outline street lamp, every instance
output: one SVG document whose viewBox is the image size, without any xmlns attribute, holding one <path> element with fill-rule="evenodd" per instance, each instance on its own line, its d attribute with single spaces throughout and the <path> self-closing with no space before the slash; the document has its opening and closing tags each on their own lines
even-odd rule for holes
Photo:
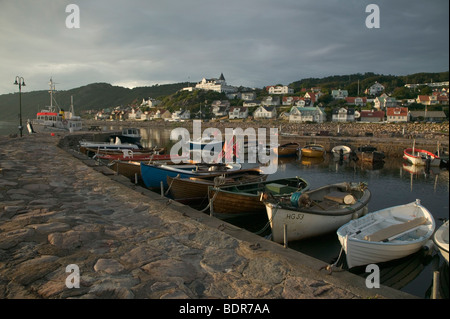
<svg viewBox="0 0 450 319">
<path fill-rule="evenodd" d="M 23 77 L 16 76 L 14 84 L 19 86 L 19 115 L 20 121 L 19 123 L 20 137 L 22 137 L 23 126 L 22 125 L 22 120 L 21 101 L 21 88 L 22 86 L 26 86 Z"/>
</svg>

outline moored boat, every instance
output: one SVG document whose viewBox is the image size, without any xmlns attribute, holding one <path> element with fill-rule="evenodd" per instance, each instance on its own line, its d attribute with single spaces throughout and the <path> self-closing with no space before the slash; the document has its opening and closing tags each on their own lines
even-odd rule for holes
<svg viewBox="0 0 450 319">
<path fill-rule="evenodd" d="M 142 148 L 141 146 L 136 144 L 130 143 L 123 143 L 118 139 L 117 138 L 115 142 L 101 142 L 83 141 L 79 141 L 79 146 L 80 152 L 84 153 L 85 154 L 90 150 L 95 149 L 97 152 L 103 150 L 138 150 Z"/>
<path fill-rule="evenodd" d="M 334 158 L 336 158 L 338 159 L 342 157 L 342 160 L 347 160 L 349 157 L 351 152 L 351 148 L 349 146 L 343 145 L 340 145 L 336 146 L 331 149 L 331 153 L 333 154 Z"/>
<path fill-rule="evenodd" d="M 449 220 L 447 220 L 447 221 L 437 229 L 433 236 L 433 240 L 442 255 L 446 261 L 447 265 L 449 262 Z"/>
<path fill-rule="evenodd" d="M 322 145 L 316 144 L 309 144 L 301 148 L 300 152 L 302 157 L 311 157 L 315 158 L 324 157 L 324 156 L 326 153 L 325 149 Z"/>
<path fill-rule="evenodd" d="M 112 134 L 111 133 L 110 138 L 114 139 L 118 138 L 120 139 L 122 143 L 127 143 L 140 144 L 142 136 L 141 136 L 139 128 L 123 128 L 121 132 L 122 133 L 116 134 L 118 133 Z"/>
<path fill-rule="evenodd" d="M 435 229 L 435 222 L 433 216 L 425 207 L 421 205 L 420 200 L 416 200 L 415 202 L 391 207 L 370 213 L 358 219 L 349 222 L 341 227 L 337 231 L 337 235 L 345 253 L 348 268 L 370 264 L 384 262 L 405 257 L 419 251 L 431 237 Z"/>
<path fill-rule="evenodd" d="M 357 148 L 356 152 L 355 152 L 358 159 L 359 160 L 365 162 L 376 162 L 383 161 L 385 157 L 385 156 L 384 152 L 380 151 L 377 150 L 377 148 L 369 145 L 365 145 Z"/>
<path fill-rule="evenodd" d="M 267 214 L 272 230 L 272 240 L 279 243 L 283 243 L 285 239 L 284 225 L 286 225 L 286 236 L 287 241 L 293 241 L 321 235 L 337 230 L 338 228 L 352 219 L 360 217 L 368 211 L 367 206 L 371 197 L 371 193 L 365 184 L 361 183 L 338 183 L 320 187 L 316 189 L 294 194 L 289 197 L 282 196 L 276 200 L 269 199 L 264 202 Z"/>
<path fill-rule="evenodd" d="M 208 201 L 208 186 L 226 186 L 265 181 L 267 178 L 267 174 L 263 174 L 261 168 L 251 168 L 249 169 L 245 169 L 233 171 L 225 172 L 218 174 L 207 176 L 197 176 L 185 178 L 167 176 L 167 182 L 169 186 L 168 188 L 170 197 L 175 200 L 187 204 L 197 204 Z"/>
<path fill-rule="evenodd" d="M 411 148 L 408 148 L 404 150 L 403 160 L 404 158 L 405 160 L 413 165 L 422 166 L 426 166 L 428 160 L 429 165 L 435 167 L 436 167 L 440 166 L 441 162 L 441 161 L 440 157 L 426 150 L 414 148 L 415 147 Z"/>
<path fill-rule="evenodd" d="M 159 189 L 162 181 L 164 187 L 168 187 L 167 180 L 167 176 L 171 176 L 174 177 L 178 175 L 182 178 L 185 178 L 195 176 L 203 176 L 216 174 L 233 170 L 237 170 L 241 169 L 241 164 L 187 164 L 167 165 L 163 164 L 159 165 L 155 164 L 147 164 L 141 161 L 141 176 L 146 187 L 150 189 L 157 188 Z"/>
<path fill-rule="evenodd" d="M 61 108 L 58 105 L 55 100 L 55 105 L 53 104 L 54 100 L 53 96 L 55 89 L 55 85 L 51 77 L 49 84 L 50 88 L 50 104 L 36 114 L 36 118 L 27 124 L 29 132 L 42 132 L 46 130 L 56 130 L 73 132 L 74 131 L 78 131 L 82 129 L 82 121 L 80 116 L 75 116 L 74 112 L 73 103 L 73 98 L 71 98 L 71 102 L 70 111 L 65 111 Z"/>
<path fill-rule="evenodd" d="M 264 204 L 261 200 L 261 195 L 264 193 L 276 198 L 280 196 L 287 195 L 289 196 L 295 192 L 305 191 L 309 189 L 309 183 L 301 178 L 297 177 L 295 178 L 287 178 L 255 183 L 249 183 L 238 185 L 215 187 L 209 187 L 208 192 L 208 199 L 212 200 L 213 212 L 220 217 L 233 217 L 245 214 L 263 214 L 265 210 Z"/>
<path fill-rule="evenodd" d="M 296 156 L 299 151 L 300 147 L 299 143 L 293 142 L 289 142 L 291 143 L 287 143 L 279 145 L 278 148 L 275 148 L 275 153 L 280 157 Z"/>
</svg>

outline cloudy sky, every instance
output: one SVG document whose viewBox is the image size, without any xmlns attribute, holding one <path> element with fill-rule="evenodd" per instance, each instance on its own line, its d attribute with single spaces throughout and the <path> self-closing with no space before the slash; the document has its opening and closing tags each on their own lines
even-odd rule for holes
<svg viewBox="0 0 450 319">
<path fill-rule="evenodd" d="M 261 0 L 68 0 L 0 0 L 0 94 L 15 92 L 19 89 L 13 83 L 16 75 L 24 77 L 26 84 L 22 91 L 46 90 L 48 81 L 51 76 L 61 91 L 97 82 L 103 82 L 129 87 L 190 81 L 197 82 L 204 78 L 219 77 L 222 72 L 230 85 L 256 87 L 281 83 L 286 84 L 305 78 L 371 72 L 382 74 L 405 75 L 420 72 L 440 72 L 449 70 L 449 0 L 443 0 Z M 66 18 L 74 12 L 65 12 L 68 4 L 76 4 L 80 11 L 78 28 L 66 28 Z M 373 23 L 374 11 L 366 12 L 368 4 L 376 4 L 379 9 L 379 28 L 367 28 L 366 23 L 367 17 Z"/>
</svg>

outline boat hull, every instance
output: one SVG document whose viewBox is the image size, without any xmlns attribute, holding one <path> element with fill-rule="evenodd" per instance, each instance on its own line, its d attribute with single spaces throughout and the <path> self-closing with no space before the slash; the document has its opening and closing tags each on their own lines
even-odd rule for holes
<svg viewBox="0 0 450 319">
<path fill-rule="evenodd" d="M 412 148 L 408 148 L 404 150 L 404 153 L 403 158 L 407 161 L 413 165 L 422 166 L 426 166 L 427 164 L 427 158 L 429 155 L 430 159 L 430 166 L 436 167 L 440 166 L 441 161 L 440 157 L 439 157 L 432 153 L 428 151 L 419 149 L 414 149 L 414 153 Z"/>
<path fill-rule="evenodd" d="M 438 228 L 438 229 L 433 236 L 433 240 L 436 245 L 438 248 L 441 254 L 446 261 L 447 265 L 449 262 L 449 221 L 447 220 L 442 226 Z"/>
<path fill-rule="evenodd" d="M 270 185 L 286 185 L 286 188 L 279 194 L 273 194 L 274 197 L 285 195 L 290 195 L 296 191 L 305 191 L 309 189 L 309 185 L 305 180 L 296 178 L 288 178 L 263 182 L 215 188 L 213 187 L 209 187 L 208 192 L 208 198 L 212 200 L 213 212 L 220 217 L 227 217 L 240 216 L 244 214 L 264 214 L 265 210 L 265 206 L 261 199 L 261 194 L 266 191 Z"/>
<path fill-rule="evenodd" d="M 323 146 L 319 145 L 308 145 L 302 148 L 301 149 L 301 156 L 304 157 L 310 157 L 315 158 L 324 157 L 325 153 L 325 150 Z"/>
<path fill-rule="evenodd" d="M 283 157 L 296 156 L 299 150 L 300 146 L 298 143 L 288 143 L 286 144 L 280 145 L 279 147 L 275 149 L 275 153 L 280 157 Z"/>
<path fill-rule="evenodd" d="M 220 172 L 216 170 L 198 170 L 199 166 L 195 164 L 189 165 L 190 164 L 182 165 L 156 165 L 146 164 L 141 161 L 141 176 L 144 183 L 147 188 L 152 189 L 161 187 L 161 182 L 163 183 L 163 187 L 166 188 L 168 187 L 167 180 L 167 176 L 174 177 L 178 176 L 181 178 L 188 178 L 194 176 L 203 176 L 217 174 Z M 222 167 L 226 170 L 224 171 L 236 170 L 240 169 L 241 165 L 237 164 L 230 164 Z"/>
<path fill-rule="evenodd" d="M 283 204 L 267 202 L 265 204 L 267 214 L 272 230 L 272 240 L 278 243 L 284 243 L 284 224 L 287 228 L 286 236 L 288 241 L 294 241 L 322 235 L 335 231 L 341 226 L 353 219 L 364 215 L 368 210 L 367 206 L 371 197 L 371 192 L 367 189 L 357 192 L 352 190 L 351 195 L 358 199 L 354 204 L 348 205 L 340 205 L 321 200 L 325 195 L 335 193 L 341 189 L 347 189 L 347 183 L 341 183 L 339 184 L 329 185 L 303 193 L 319 205 L 308 207 L 295 207 L 290 204 Z"/>
<path fill-rule="evenodd" d="M 259 169 L 252 170 L 251 168 L 247 170 L 242 170 L 230 172 L 223 174 L 214 175 L 206 178 L 200 176 L 200 177 L 187 178 L 167 177 L 167 182 L 169 186 L 169 193 L 171 198 L 179 202 L 186 204 L 200 204 L 208 202 L 208 188 L 215 185 L 215 183 L 220 183 L 225 186 L 236 185 L 252 182 L 262 182 L 266 180 L 267 176 L 266 174 L 262 174 Z"/>
<path fill-rule="evenodd" d="M 413 202 L 405 205 L 401 205 L 388 208 L 371 213 L 356 220 L 353 220 L 339 228 L 337 232 L 338 238 L 346 254 L 347 264 L 349 268 L 375 263 L 385 262 L 405 257 L 419 251 L 432 235 L 435 228 L 435 223 L 433 218 L 429 211 L 417 202 Z M 411 220 L 417 217 L 423 217 L 427 219 L 427 224 L 421 226 L 416 230 L 412 230 L 399 237 L 394 237 L 388 241 L 371 241 L 363 239 L 368 235 L 373 234 L 377 231 L 385 229 L 393 223 L 402 224 L 401 220 Z"/>
</svg>

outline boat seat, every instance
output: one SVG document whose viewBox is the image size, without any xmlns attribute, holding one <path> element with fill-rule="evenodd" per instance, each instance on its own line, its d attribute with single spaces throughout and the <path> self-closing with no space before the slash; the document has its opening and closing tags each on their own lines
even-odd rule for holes
<svg viewBox="0 0 450 319">
<path fill-rule="evenodd" d="M 372 234 L 364 236 L 365 240 L 374 242 L 385 241 L 392 237 L 400 234 L 407 231 L 426 223 L 427 219 L 424 217 L 420 217 L 413 219 L 406 222 L 389 226 L 383 229 L 377 231 Z"/>
</svg>

